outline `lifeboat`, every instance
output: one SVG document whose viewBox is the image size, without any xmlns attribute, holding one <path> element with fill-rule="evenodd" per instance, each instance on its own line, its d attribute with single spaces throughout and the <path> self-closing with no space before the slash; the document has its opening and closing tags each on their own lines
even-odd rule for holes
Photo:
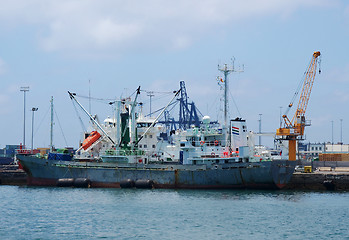
<svg viewBox="0 0 349 240">
<path fill-rule="evenodd" d="M 99 133 L 96 131 L 92 131 L 88 137 L 84 140 L 82 144 L 82 148 L 85 150 L 87 149 L 95 142 L 101 137 L 100 133 Z"/>
</svg>

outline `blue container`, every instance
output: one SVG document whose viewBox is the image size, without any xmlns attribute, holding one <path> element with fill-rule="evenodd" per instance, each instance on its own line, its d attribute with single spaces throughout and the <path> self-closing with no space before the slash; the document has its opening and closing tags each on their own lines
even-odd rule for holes
<svg viewBox="0 0 349 240">
<path fill-rule="evenodd" d="M 6 145 L 5 152 L 5 154 L 8 156 L 12 156 L 12 158 L 15 154 L 16 149 L 18 149 L 21 147 L 18 145 Z"/>
<path fill-rule="evenodd" d="M 66 161 L 70 161 L 72 160 L 72 156 L 70 154 L 56 153 L 49 153 L 48 158 L 50 160 L 57 160 Z"/>
</svg>

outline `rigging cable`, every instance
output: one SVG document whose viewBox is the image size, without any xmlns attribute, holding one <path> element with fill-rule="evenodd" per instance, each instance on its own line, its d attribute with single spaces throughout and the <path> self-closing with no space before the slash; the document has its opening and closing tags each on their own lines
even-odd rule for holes
<svg viewBox="0 0 349 240">
<path fill-rule="evenodd" d="M 302 76 L 301 80 L 300 80 L 297 88 L 296 91 L 293 96 L 290 103 L 286 109 L 284 116 L 285 115 L 287 116 L 289 111 L 293 105 L 294 102 L 299 93 L 300 90 L 305 80 L 305 78 L 303 77 Z M 307 74 L 307 68 L 305 72 L 304 71 L 304 77 Z M 308 65 L 309 66 L 311 61 L 310 61 Z"/>
<path fill-rule="evenodd" d="M 191 104 L 194 104 L 196 110 L 201 116 L 202 118 L 204 116 L 201 112 L 196 106 L 194 102 L 195 101 L 191 101 Z M 188 96 L 188 101 L 190 99 L 191 100 Z"/>
<path fill-rule="evenodd" d="M 229 91 L 230 94 L 234 104 L 239 115 L 239 117 L 243 117 L 242 116 L 237 105 L 233 96 L 231 92 Z"/>
<path fill-rule="evenodd" d="M 148 92 L 146 93 L 150 92 L 155 93 L 167 94 L 171 94 L 174 92 L 172 91 L 165 91 L 163 92 L 159 91 L 155 91 L 143 90 L 139 90 L 142 92 Z"/>
<path fill-rule="evenodd" d="M 151 113 L 153 114 L 157 113 L 163 110 L 165 108 L 163 107 Z M 178 101 L 174 102 L 173 102 L 170 104 L 168 105 L 170 106 L 174 105 L 178 103 Z M 144 116 L 146 116 L 146 117 L 150 115 L 151 114 L 148 114 Z"/>
<path fill-rule="evenodd" d="M 132 96 L 136 93 L 138 89 L 137 89 L 127 98 L 132 98 Z"/>
<path fill-rule="evenodd" d="M 55 115 L 57 119 L 58 123 L 59 126 L 64 139 L 66 146 L 68 146 L 67 140 L 66 139 L 62 128 L 60 122 L 56 111 L 54 107 L 54 109 Z"/>
<path fill-rule="evenodd" d="M 106 102 L 110 102 L 112 100 L 116 100 L 114 99 L 102 98 L 98 98 L 86 96 L 82 95 L 76 94 L 77 97 L 88 99 L 99 101 Z"/>
<path fill-rule="evenodd" d="M 87 130 L 83 122 L 79 113 L 73 100 L 72 101 L 73 105 L 77 115 L 80 121 L 82 127 L 85 133 L 87 132 Z"/>
<path fill-rule="evenodd" d="M 171 106 L 173 107 L 167 111 L 170 113 L 175 107 L 176 107 L 178 102 L 173 102 L 175 103 L 168 105 Z M 164 109 L 162 108 L 158 110 L 152 113 L 157 113 L 159 111 Z M 165 117 L 166 116 L 162 116 L 158 119 L 164 119 Z M 145 116 L 147 116 L 151 115 L 149 114 L 147 115 Z"/>
<path fill-rule="evenodd" d="M 217 103 L 219 98 L 220 97 L 215 97 L 214 101 L 211 101 L 211 104 L 207 106 L 207 113 L 205 114 L 209 115 L 209 113 L 213 111 L 213 107 L 216 110 L 218 110 L 213 114 L 216 115 L 216 119 L 219 119 L 221 114 L 221 112 L 220 108 L 221 108 L 220 104 Z M 218 108 L 216 107 L 219 106 Z"/>
<path fill-rule="evenodd" d="M 36 129 L 34 133 L 35 136 L 36 134 L 40 128 L 46 117 L 50 109 L 50 107 L 49 107 L 46 112 L 44 116 Z"/>
<path fill-rule="evenodd" d="M 171 93 L 162 94 L 164 95 L 159 95 L 156 97 L 152 98 L 152 102 L 155 101 L 157 101 L 163 98 L 165 98 L 169 96 L 172 96 L 173 92 L 169 92 Z M 151 100 L 147 100 L 143 101 L 143 103 L 149 103 L 150 101 Z"/>
</svg>

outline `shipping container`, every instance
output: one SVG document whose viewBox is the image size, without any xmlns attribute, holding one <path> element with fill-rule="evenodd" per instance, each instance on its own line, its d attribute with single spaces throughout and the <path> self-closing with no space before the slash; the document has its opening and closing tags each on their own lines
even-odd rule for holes
<svg viewBox="0 0 349 240">
<path fill-rule="evenodd" d="M 349 161 L 349 153 L 322 153 L 324 154 L 319 154 L 319 161 Z"/>
</svg>

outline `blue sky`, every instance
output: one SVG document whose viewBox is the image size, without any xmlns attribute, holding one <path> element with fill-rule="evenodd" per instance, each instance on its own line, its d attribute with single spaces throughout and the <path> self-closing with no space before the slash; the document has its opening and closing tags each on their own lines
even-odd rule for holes
<svg viewBox="0 0 349 240">
<path fill-rule="evenodd" d="M 31 107 L 39 107 L 35 115 L 35 147 L 45 147 L 49 145 L 49 100 L 53 96 L 59 121 L 68 145 L 76 147 L 83 129 L 66 91 L 71 91 L 87 96 L 90 88 L 92 97 L 108 99 L 117 98 L 132 92 L 140 85 L 142 89 L 163 92 L 178 89 L 180 80 L 185 80 L 188 95 L 197 105 L 203 114 L 216 118 L 218 114 L 220 92 L 215 78 L 219 75 L 217 63 L 230 63 L 233 56 L 236 66 L 244 64 L 244 73 L 230 74 L 230 90 L 239 110 L 230 102 L 230 113 L 232 117 L 240 116 L 246 119 L 250 130 L 258 131 L 258 114 L 262 113 L 262 130 L 268 132 L 275 131 L 279 124 L 280 106 L 283 112 L 293 96 L 314 51 L 322 52 L 321 74 L 317 75 L 311 95 L 306 116 L 313 124 L 305 130 L 307 141 L 318 142 L 331 141 L 332 135 L 331 120 L 334 127 L 334 142 L 340 141 L 340 119 L 343 119 L 343 143 L 349 143 L 349 114 L 347 107 L 349 100 L 349 57 L 349 2 L 342 0 L 263 0 L 236 1 L 232 0 L 198 1 L 107 1 L 78 0 L 74 1 L 13 0 L 0 2 L 0 113 L 3 136 L 0 147 L 10 144 L 17 144 L 23 141 L 23 93 L 19 91 L 21 86 L 30 86 L 27 96 L 26 143 L 31 146 Z M 92 112 L 102 119 L 112 114 L 111 109 L 106 103 L 92 101 Z M 57 120 L 53 136 L 57 147 L 66 145 Z M 154 108 L 164 105 L 170 100 L 169 96 L 153 102 Z M 143 94 L 140 99 L 145 103 L 145 112 L 149 108 L 147 95 Z M 88 102 L 84 99 L 80 100 L 88 109 Z"/>
</svg>

